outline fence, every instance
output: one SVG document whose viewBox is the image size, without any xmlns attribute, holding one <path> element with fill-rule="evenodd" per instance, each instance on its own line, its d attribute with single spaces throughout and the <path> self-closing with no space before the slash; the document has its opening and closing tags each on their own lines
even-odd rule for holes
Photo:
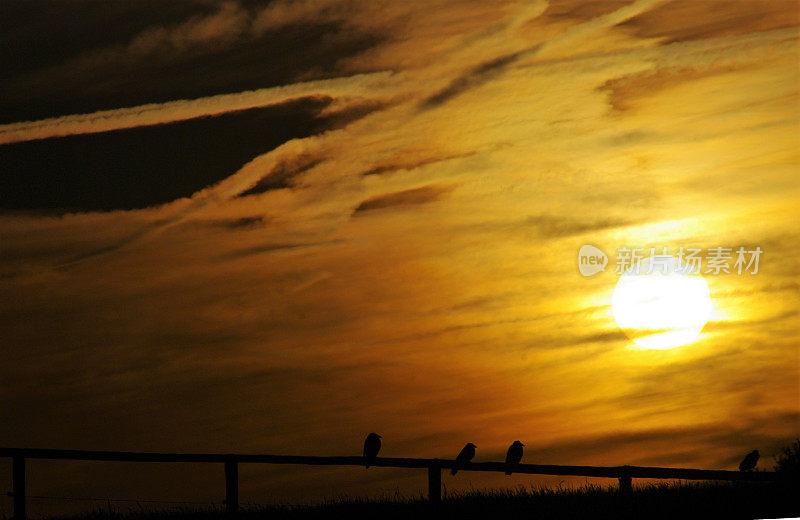
<svg viewBox="0 0 800 520">
<path fill-rule="evenodd" d="M 287 455 L 167 453 L 0 448 L 0 457 L 12 459 L 12 489 L 14 520 L 25 520 L 26 516 L 26 459 L 38 459 L 127 462 L 204 463 L 224 464 L 225 482 L 225 511 L 231 516 L 235 516 L 239 510 L 238 489 L 238 465 L 244 463 L 281 464 L 327 466 L 365 466 L 364 457 L 346 456 L 291 456 Z M 522 464 L 509 465 L 501 462 L 473 462 L 462 464 L 449 459 L 399 458 L 380 457 L 370 461 L 370 466 L 383 467 L 428 469 L 428 498 L 433 505 L 441 502 L 441 470 L 456 468 L 461 471 L 505 472 L 509 470 L 519 474 L 527 474 L 618 478 L 620 493 L 632 492 L 632 478 L 734 481 L 774 481 L 778 478 L 775 472 L 747 472 L 677 468 L 629 466 L 614 466 L 610 467 Z"/>
</svg>

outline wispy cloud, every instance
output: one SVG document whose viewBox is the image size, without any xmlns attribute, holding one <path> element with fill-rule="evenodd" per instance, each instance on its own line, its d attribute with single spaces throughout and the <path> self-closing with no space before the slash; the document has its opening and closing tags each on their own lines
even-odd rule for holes
<svg viewBox="0 0 800 520">
<path fill-rule="evenodd" d="M 633 31 L 637 36 L 661 39 L 663 44 L 721 37 L 765 31 L 795 26 L 800 22 L 800 14 L 792 0 L 752 0 L 732 3 L 725 5 L 719 1 L 695 2 L 691 0 L 672 0 L 620 23 L 621 27 Z"/>
<path fill-rule="evenodd" d="M 376 196 L 366 199 L 359 204 L 354 211 L 356 213 L 399 206 L 410 206 L 430 203 L 438 200 L 454 188 L 451 186 L 444 186 L 430 185 Z"/>
<path fill-rule="evenodd" d="M 374 73 L 337 79 L 323 80 L 233 94 L 227 94 L 191 100 L 183 100 L 96 112 L 91 114 L 72 115 L 32 122 L 25 122 L 0 125 L 0 144 L 4 144 L 55 137 L 103 132 L 128 128 L 161 124 L 249 109 L 286 103 L 299 98 L 322 95 L 345 99 L 350 96 L 381 95 L 381 85 L 390 77 L 390 73 Z"/>
</svg>

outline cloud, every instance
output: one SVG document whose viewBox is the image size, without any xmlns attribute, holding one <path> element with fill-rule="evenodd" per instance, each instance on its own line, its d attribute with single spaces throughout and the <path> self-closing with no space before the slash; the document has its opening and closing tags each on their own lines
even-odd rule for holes
<svg viewBox="0 0 800 520">
<path fill-rule="evenodd" d="M 181 54 L 194 49 L 199 46 L 219 47 L 233 44 L 249 30 L 251 23 L 250 14 L 235 1 L 220 2 L 217 12 L 204 16 L 196 15 L 177 25 L 170 27 L 155 27 L 147 29 L 133 38 L 124 51 L 129 54 L 156 57 L 162 60 L 164 54 Z"/>
<path fill-rule="evenodd" d="M 633 0 L 610 0 L 602 2 L 587 2 L 583 0 L 560 0 L 562 1 L 549 3 L 546 10 L 543 12 L 541 17 L 531 20 L 530 24 L 534 24 L 537 26 L 548 27 L 555 23 L 562 21 L 568 21 L 573 24 L 589 21 L 599 16 L 608 14 L 633 3 Z"/>
<path fill-rule="evenodd" d="M 297 157 L 293 157 L 286 161 L 281 162 L 251 188 L 241 193 L 238 197 L 243 197 L 251 195 L 264 193 L 272 190 L 281 189 L 286 189 L 292 187 L 292 182 L 294 178 L 320 164 L 324 160 L 319 158 L 312 158 L 308 155 L 301 155 Z"/>
<path fill-rule="evenodd" d="M 24 48 L 25 62 L 14 75 L 5 81 L 5 95 L 1 101 L 3 122 L 38 119 L 64 114 L 66 105 L 75 113 L 186 98 L 195 98 L 343 75 L 337 65 L 340 59 L 357 54 L 381 41 L 381 37 L 365 25 L 351 25 L 346 29 L 343 17 L 352 9 L 326 15 L 323 2 L 309 3 L 308 16 L 290 19 L 273 16 L 280 3 L 272 2 L 265 7 L 250 3 L 246 6 L 235 2 L 178 2 L 155 9 L 148 3 L 110 8 L 110 16 L 87 9 L 80 14 L 97 20 L 96 24 L 78 24 L 85 36 L 76 44 L 74 34 L 47 30 L 54 40 L 52 45 L 37 45 L 41 36 L 30 17 L 22 16 L 12 31 L 5 32 L 8 48 Z M 43 6 L 41 10 L 64 11 L 63 7 Z M 11 62 L 18 57 L 12 53 Z"/>
<path fill-rule="evenodd" d="M 225 220 L 216 222 L 216 224 L 231 229 L 246 228 L 265 224 L 269 220 L 263 216 L 257 216 L 255 217 L 243 217 L 235 219 Z"/>
<path fill-rule="evenodd" d="M 290 250 L 305 249 L 342 244 L 343 240 L 333 240 L 329 241 L 315 242 L 302 243 L 304 242 L 286 243 L 275 243 L 261 244 L 246 248 L 234 251 L 219 258 L 223 261 L 245 257 L 252 255 L 257 255 L 285 250 Z"/>
<path fill-rule="evenodd" d="M 429 185 L 376 196 L 364 200 L 355 208 L 354 213 L 358 213 L 387 208 L 402 206 L 409 206 L 427 204 L 439 200 L 454 188 L 451 186 Z"/>
<path fill-rule="evenodd" d="M 753 319 L 729 320 L 713 320 L 708 322 L 703 329 L 707 332 L 710 332 L 740 328 L 751 328 L 755 326 L 761 326 L 769 324 L 779 323 L 796 317 L 800 312 L 796 310 L 788 310 L 775 315 Z M 768 289 L 763 292 L 773 292 Z M 758 294 L 763 294 L 760 290 Z"/>
<path fill-rule="evenodd" d="M 674 88 L 684 83 L 692 82 L 701 79 L 733 72 L 738 72 L 742 70 L 742 65 L 729 64 L 729 65 L 716 66 L 712 65 L 704 69 L 685 67 L 661 68 L 654 71 L 641 72 L 612 79 L 601 85 L 598 90 L 609 92 L 609 103 L 614 110 L 619 111 L 629 110 L 648 97 L 656 95 L 661 91 Z"/>
<path fill-rule="evenodd" d="M 800 283 L 789 281 L 791 282 L 775 283 L 770 283 L 753 287 L 754 288 L 744 289 L 718 290 L 712 293 L 712 298 L 721 298 L 747 296 L 757 294 L 772 293 L 779 292 L 800 293 Z"/>
<path fill-rule="evenodd" d="M 0 75 L 5 79 L 61 62 L 93 49 L 123 44 L 155 26 L 164 27 L 178 25 L 188 19 L 214 15 L 219 4 L 178 0 L 166 4 L 146 1 L 128 4 L 116 3 L 112 5 L 83 2 L 66 5 L 55 0 L 31 0 L 23 4 L 6 4 L 0 32 L 2 61 L 5 65 Z M 77 8 L 81 16 L 75 16 Z M 70 24 L 62 23 L 69 18 Z"/>
<path fill-rule="evenodd" d="M 677 428 L 655 428 L 637 432 L 623 432 L 591 436 L 581 439 L 570 439 L 551 444 L 535 444 L 531 441 L 526 449 L 526 457 L 544 463 L 556 463 L 560 460 L 579 461 L 602 460 L 607 463 L 640 465 L 655 464 L 675 467 L 700 458 L 708 461 L 709 469 L 733 469 L 747 452 L 757 446 L 761 448 L 764 464 L 769 465 L 769 459 L 784 445 L 792 440 L 791 426 L 800 419 L 800 414 L 794 412 L 772 417 L 753 418 L 747 424 L 734 428 L 726 423 L 709 423 Z M 768 424 L 778 427 L 782 433 L 766 434 L 761 431 Z M 688 456 L 675 450 L 676 445 L 694 447 Z"/>
<path fill-rule="evenodd" d="M 399 156 L 375 166 L 367 171 L 363 172 L 363 176 L 379 175 L 400 170 L 411 170 L 432 164 L 462 158 L 469 157 L 478 153 L 474 151 L 443 156 L 429 156 L 421 158 L 411 157 Z M 424 155 L 421 151 L 419 155 Z"/>
<path fill-rule="evenodd" d="M 725 37 L 796 26 L 800 23 L 800 13 L 794 0 L 754 0 L 730 2 L 719 0 L 709 0 L 697 2 L 692 0 L 672 0 L 620 23 L 620 27 L 630 31 L 642 38 L 659 38 L 664 45 L 678 42 Z"/>
<path fill-rule="evenodd" d="M 158 104 L 151 104 L 135 107 L 101 111 L 90 114 L 72 115 L 32 122 L 25 122 L 0 125 L 0 144 L 4 144 L 63 136 L 94 133 L 168 123 L 256 108 L 282 104 L 306 97 L 319 96 L 343 98 L 365 94 L 380 95 L 381 84 L 390 76 L 384 72 L 343 78 L 316 81 L 234 94 L 226 94 L 191 100 L 181 100 Z"/>
<path fill-rule="evenodd" d="M 477 66 L 450 82 L 448 86 L 424 100 L 419 107 L 425 109 L 434 108 L 446 102 L 462 93 L 486 83 L 501 73 L 506 68 L 515 62 L 523 53 L 523 50 L 493 59 Z M 538 49 L 537 45 L 533 50 Z"/>
<path fill-rule="evenodd" d="M 629 226 L 635 224 L 634 220 L 620 218 L 581 219 L 549 215 L 536 215 L 527 217 L 524 222 L 526 226 L 529 225 L 535 227 L 542 236 L 549 237 L 560 237 L 578 235 L 590 232 Z"/>
<path fill-rule="evenodd" d="M 541 50 L 545 53 L 558 53 L 563 47 L 578 41 L 585 40 L 593 34 L 607 29 L 612 26 L 648 10 L 664 0 L 639 0 L 615 9 L 597 11 L 583 17 L 585 21 L 572 27 L 543 43 L 538 43 L 524 48 L 492 59 L 479 64 L 452 80 L 446 87 L 427 98 L 420 105 L 420 109 L 428 109 L 436 107 L 469 90 L 478 87 L 496 77 L 516 61 L 523 57 L 535 57 Z M 517 23 L 512 23 L 509 28 L 516 28 L 520 23 L 521 18 L 517 18 Z M 547 9 L 542 16 L 547 18 Z"/>
<path fill-rule="evenodd" d="M 331 98 L 314 96 L 294 99 L 285 103 L 159 125 L 10 144 L 0 147 L 0 162 L 10 166 L 3 181 L 14 188 L 0 203 L 0 209 L 46 209 L 63 212 L 142 208 L 164 204 L 191 195 L 228 177 L 254 157 L 291 139 L 301 138 L 328 130 L 341 121 L 337 114 L 323 115 L 333 102 Z"/>
</svg>

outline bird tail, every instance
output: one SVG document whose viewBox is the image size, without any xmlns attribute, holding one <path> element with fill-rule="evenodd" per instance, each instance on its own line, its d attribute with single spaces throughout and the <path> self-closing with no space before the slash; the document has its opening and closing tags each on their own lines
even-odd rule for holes
<svg viewBox="0 0 800 520">
<path fill-rule="evenodd" d="M 509 469 L 510 470 L 506 470 L 505 474 L 507 475 L 511 475 L 512 473 L 513 472 Z"/>
<path fill-rule="evenodd" d="M 458 470 L 455 468 L 454 467 L 451 471 L 451 475 L 456 475 L 456 474 Z"/>
</svg>

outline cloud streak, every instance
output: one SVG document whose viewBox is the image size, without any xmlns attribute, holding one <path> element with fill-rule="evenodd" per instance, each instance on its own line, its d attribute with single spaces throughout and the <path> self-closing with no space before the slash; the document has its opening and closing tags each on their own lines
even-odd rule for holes
<svg viewBox="0 0 800 520">
<path fill-rule="evenodd" d="M 401 206 L 409 206 L 427 204 L 439 200 L 446 194 L 452 190 L 453 186 L 444 186 L 430 185 L 376 196 L 366 199 L 359 204 L 354 211 L 355 214 L 375 210 Z"/>
<path fill-rule="evenodd" d="M 23 122 L 0 125 L 0 145 L 56 137 L 94 133 L 161 124 L 286 103 L 300 98 L 320 95 L 342 98 L 365 96 L 379 96 L 385 92 L 383 88 L 391 74 L 386 72 L 380 72 L 327 80 L 321 80 L 233 94 L 225 94 L 190 100 L 182 100 L 95 112 L 90 114 L 78 114 L 30 122 Z"/>
</svg>

